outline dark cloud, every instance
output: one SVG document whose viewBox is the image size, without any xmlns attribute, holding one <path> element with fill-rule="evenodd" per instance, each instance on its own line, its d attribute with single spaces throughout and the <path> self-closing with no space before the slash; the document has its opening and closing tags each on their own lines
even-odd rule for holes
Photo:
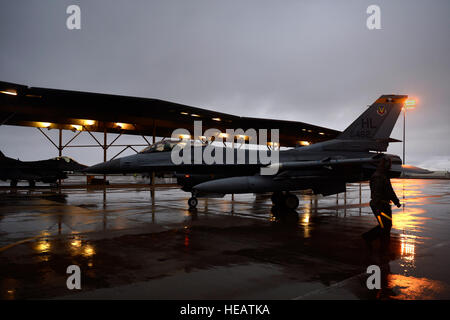
<svg viewBox="0 0 450 320">
<path fill-rule="evenodd" d="M 366 27 L 366 9 L 372 1 L 188 1 L 164 1 L 123 2 L 99 1 L 15 1 L 4 5 L 0 13 L 0 33 L 2 40 L 0 51 L 0 80 L 38 86 L 159 98 L 241 115 L 298 120 L 342 130 L 382 93 L 408 94 L 419 97 L 420 105 L 407 116 L 407 156 L 410 163 L 420 164 L 432 157 L 449 160 L 450 150 L 447 142 L 450 98 L 449 19 L 450 5 L 449 1 L 376 1 L 381 8 L 382 30 L 369 31 Z M 25 158 L 44 158 L 55 152 L 35 131 L 3 126 L 0 130 L 0 147 L 8 154 Z M 65 28 L 66 6 L 79 3 L 82 11 L 82 30 L 70 31 Z M 77 157 L 88 163 L 99 162 L 101 158 L 79 153 Z M 400 120 L 392 136 L 402 139 Z M 395 144 L 388 151 L 401 154 L 401 144 Z"/>
</svg>

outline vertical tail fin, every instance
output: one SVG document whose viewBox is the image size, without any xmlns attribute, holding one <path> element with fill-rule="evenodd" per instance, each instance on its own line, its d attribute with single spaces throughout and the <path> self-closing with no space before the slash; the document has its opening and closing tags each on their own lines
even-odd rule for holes
<svg viewBox="0 0 450 320">
<path fill-rule="evenodd" d="M 406 95 L 383 95 L 378 99 L 358 118 L 337 137 L 339 140 L 367 140 L 388 141 L 405 101 L 408 96 Z"/>
</svg>

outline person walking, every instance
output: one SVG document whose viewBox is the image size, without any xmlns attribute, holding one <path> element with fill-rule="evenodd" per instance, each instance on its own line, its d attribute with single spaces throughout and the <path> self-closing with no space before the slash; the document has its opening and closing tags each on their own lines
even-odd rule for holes
<svg viewBox="0 0 450 320">
<path fill-rule="evenodd" d="M 397 207 L 401 207 L 400 201 L 392 187 L 389 176 L 389 172 L 392 164 L 390 158 L 382 158 L 379 163 L 375 172 L 370 179 L 370 183 L 371 197 L 370 206 L 377 220 L 378 224 L 377 226 L 362 235 L 362 236 L 369 248 L 372 248 L 372 242 L 378 238 L 381 240 L 381 249 L 387 249 L 390 239 L 390 233 L 392 226 L 392 219 L 391 200 Z"/>
</svg>

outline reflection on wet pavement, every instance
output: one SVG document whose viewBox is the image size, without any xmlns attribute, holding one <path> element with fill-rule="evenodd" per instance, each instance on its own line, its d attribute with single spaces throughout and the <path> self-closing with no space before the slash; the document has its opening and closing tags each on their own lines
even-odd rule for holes
<svg viewBox="0 0 450 320">
<path fill-rule="evenodd" d="M 336 299 L 345 298 L 368 299 L 445 299 L 450 297 L 450 274 L 447 268 L 450 250 L 449 217 L 450 190 L 448 180 L 397 180 L 392 183 L 403 205 L 400 209 L 393 206 L 393 225 L 390 252 L 380 252 L 378 244 L 370 254 L 359 236 L 377 223 L 368 205 L 369 188 L 367 184 L 350 184 L 346 193 L 325 197 L 316 197 L 305 192 L 299 193 L 300 205 L 296 213 L 290 212 L 285 218 L 271 206 L 270 195 L 235 195 L 233 202 L 230 195 L 222 199 L 201 199 L 197 210 L 187 210 L 186 200 L 190 195 L 174 188 L 157 188 L 153 202 L 147 188 L 122 188 L 102 190 L 68 189 L 53 192 L 45 189 L 8 191 L 0 190 L 0 294 L 3 299 L 65 297 L 84 298 L 128 298 L 267 299 Z M 72 264 L 79 265 L 83 273 L 83 288 L 80 293 L 66 289 L 66 267 Z M 381 265 L 383 281 L 381 290 L 369 290 L 365 287 L 366 269 L 369 264 Z"/>
<path fill-rule="evenodd" d="M 429 299 L 436 299 L 448 289 L 445 283 L 438 281 L 425 278 L 418 278 L 411 276 L 407 277 L 402 275 L 394 274 L 390 276 L 388 286 L 391 287 L 394 292 L 397 292 L 396 295 L 389 297 L 396 299 L 407 299 L 412 300 L 418 299 L 422 300 Z"/>
</svg>

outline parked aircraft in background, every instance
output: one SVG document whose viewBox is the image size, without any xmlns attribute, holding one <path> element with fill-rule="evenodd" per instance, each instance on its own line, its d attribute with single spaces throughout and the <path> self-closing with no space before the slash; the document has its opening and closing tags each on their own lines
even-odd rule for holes
<svg viewBox="0 0 450 320">
<path fill-rule="evenodd" d="M 67 172 L 78 172 L 88 167 L 83 165 L 68 157 L 63 156 L 47 160 L 33 161 L 22 161 L 7 157 L 0 151 L 0 180 L 9 180 L 12 187 L 16 187 L 19 180 L 20 181 L 28 181 L 30 187 L 34 187 L 36 182 L 51 183 L 57 183 L 58 180 L 67 178 Z"/>
</svg>

